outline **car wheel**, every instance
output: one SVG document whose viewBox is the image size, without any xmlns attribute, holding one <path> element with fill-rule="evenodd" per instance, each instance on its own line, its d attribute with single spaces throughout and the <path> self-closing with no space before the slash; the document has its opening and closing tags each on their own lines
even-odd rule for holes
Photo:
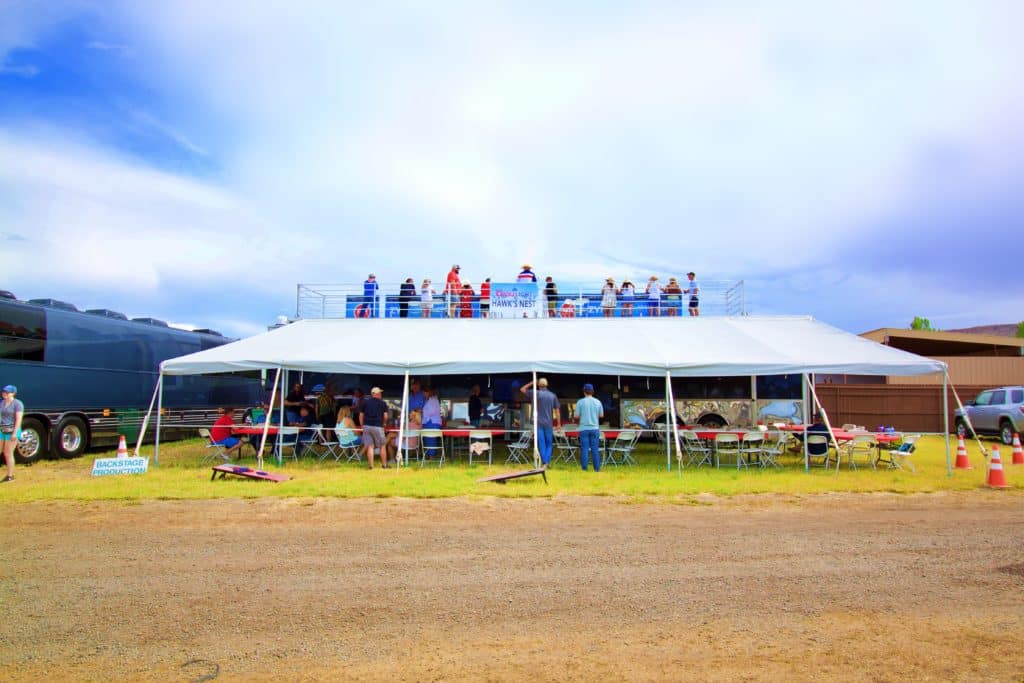
<svg viewBox="0 0 1024 683">
<path fill-rule="evenodd" d="M 698 419 L 698 424 L 708 429 L 720 429 L 726 426 L 725 420 L 719 416 L 715 415 L 708 415 Z"/>
<path fill-rule="evenodd" d="M 15 461 L 21 464 L 32 464 L 47 455 L 48 433 L 44 423 L 34 418 L 25 418 L 22 423 L 21 434 L 21 439 L 15 451 Z"/>
<path fill-rule="evenodd" d="M 1007 446 L 1012 445 L 1013 438 L 1015 431 L 1012 423 L 1008 420 L 1004 419 L 1000 425 L 1000 437 L 1003 444 Z"/>
<path fill-rule="evenodd" d="M 56 436 L 56 453 L 62 458 L 71 458 L 79 456 L 85 450 L 87 443 L 87 428 L 84 420 L 75 416 L 70 416 L 61 421 Z"/>
</svg>

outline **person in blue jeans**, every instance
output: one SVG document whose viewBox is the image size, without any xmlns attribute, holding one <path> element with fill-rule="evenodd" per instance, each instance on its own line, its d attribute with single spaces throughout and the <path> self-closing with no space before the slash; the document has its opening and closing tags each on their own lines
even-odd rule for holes
<svg viewBox="0 0 1024 683">
<path fill-rule="evenodd" d="M 575 412 L 579 422 L 579 439 L 581 451 L 581 467 L 585 472 L 588 468 L 588 463 L 592 457 L 594 472 L 600 471 L 601 466 L 600 443 L 600 421 L 604 416 L 603 404 L 593 396 L 594 388 L 592 384 L 588 383 L 583 386 L 584 397 L 577 402 Z"/>
<path fill-rule="evenodd" d="M 550 463 L 553 445 L 553 430 L 555 426 L 560 426 L 560 403 L 556 395 L 548 389 L 548 382 L 546 378 L 540 378 L 537 383 L 537 414 L 536 418 L 538 447 L 541 460 L 545 467 Z M 532 403 L 534 391 L 530 388 L 534 385 L 532 381 L 525 384 L 521 390 Z"/>
</svg>

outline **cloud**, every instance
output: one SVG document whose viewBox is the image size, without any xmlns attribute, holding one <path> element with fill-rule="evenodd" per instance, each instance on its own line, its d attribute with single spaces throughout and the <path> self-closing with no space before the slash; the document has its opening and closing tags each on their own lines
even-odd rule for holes
<svg viewBox="0 0 1024 683">
<path fill-rule="evenodd" d="M 0 76 L 5 74 L 25 78 L 32 78 L 38 75 L 40 69 L 34 65 L 26 64 L 22 65 L 0 64 Z"/>
<path fill-rule="evenodd" d="M 950 294 L 958 252 L 979 261 L 1024 218 L 1024 209 L 1012 200 L 1024 143 L 1017 124 L 1024 88 L 1015 68 L 1018 41 L 1011 28 L 1023 12 L 1012 2 L 965 6 L 793 3 L 784 7 L 698 6 L 654 2 L 615 7 L 459 4 L 443 8 L 350 6 L 326 3 L 182 3 L 112 3 L 86 47 L 132 57 L 124 66 L 159 96 L 126 106 L 128 124 L 154 132 L 215 167 L 209 178 L 191 179 L 78 139 L 67 156 L 52 136 L 5 139 L 29 160 L 25 170 L 0 171 L 24 215 L 52 226 L 80 220 L 108 240 L 113 226 L 131 235 L 136 252 L 160 245 L 130 277 L 145 292 L 176 286 L 186 298 L 224 286 L 233 276 L 283 301 L 299 281 L 358 282 L 371 269 L 387 282 L 410 276 L 439 278 L 454 261 L 472 281 L 512 275 L 523 259 L 564 281 L 696 271 L 705 279 L 746 279 L 752 311 L 810 313 L 854 329 L 886 316 L 988 314 L 971 293 L 984 290 L 998 312 L 1019 292 L 1001 271 L 958 276 L 969 281 Z M 69 257 L 77 281 L 103 281 L 78 251 Z M 937 233 L 978 234 L 960 244 Z M 243 254 L 222 245 L 238 240 L 252 244 Z M 180 269 L 194 285 L 175 281 Z"/>
</svg>

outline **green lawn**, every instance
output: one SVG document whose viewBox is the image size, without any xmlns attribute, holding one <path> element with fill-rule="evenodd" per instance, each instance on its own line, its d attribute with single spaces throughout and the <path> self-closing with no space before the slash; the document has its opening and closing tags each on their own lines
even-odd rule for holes
<svg viewBox="0 0 1024 683">
<path fill-rule="evenodd" d="M 211 482 L 209 466 L 198 466 L 206 448 L 200 439 L 161 445 L 160 466 L 152 466 L 146 475 L 91 477 L 93 457 L 113 457 L 113 451 L 65 461 L 46 461 L 17 469 L 15 481 L 0 487 L 0 502 L 177 499 L 280 497 L 390 497 L 431 498 L 461 496 L 529 497 L 567 495 L 625 496 L 638 500 L 655 499 L 686 504 L 699 502 L 699 494 L 722 496 L 765 493 L 808 494 L 831 492 L 885 492 L 908 493 L 976 489 L 985 485 L 985 461 L 974 443 L 967 444 L 974 471 L 954 471 L 952 477 L 946 475 L 944 441 L 938 436 L 923 437 L 913 458 L 918 472 L 862 469 L 825 472 L 818 467 L 805 474 L 799 456 L 785 457 L 782 470 L 690 469 L 666 471 L 664 446 L 645 442 L 638 450 L 639 466 L 620 467 L 608 466 L 600 473 L 583 472 L 577 467 L 557 465 L 548 473 L 549 485 L 534 477 L 517 480 L 505 485 L 475 482 L 478 478 L 522 467 L 501 465 L 468 467 L 462 460 L 452 466 L 368 471 L 363 465 L 308 461 L 290 462 L 280 469 L 294 479 L 278 484 L 233 478 Z M 1010 449 L 1001 450 L 1008 481 L 1015 491 L 1024 490 L 1024 466 L 1012 466 Z M 142 454 L 151 457 L 153 447 L 145 447 Z M 267 467 L 276 472 L 279 468 L 268 460 Z M 497 452 L 504 460 L 503 446 Z M 254 464 L 250 457 L 243 464 Z"/>
</svg>

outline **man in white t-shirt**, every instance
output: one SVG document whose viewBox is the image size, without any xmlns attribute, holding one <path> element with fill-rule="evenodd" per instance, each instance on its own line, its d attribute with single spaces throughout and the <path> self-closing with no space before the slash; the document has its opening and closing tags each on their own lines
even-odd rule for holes
<svg viewBox="0 0 1024 683">
<path fill-rule="evenodd" d="M 693 317 L 699 316 L 699 300 L 700 288 L 698 284 L 695 280 L 695 272 L 687 272 L 688 284 L 687 289 L 683 290 L 684 294 L 689 294 L 689 315 Z"/>
<path fill-rule="evenodd" d="M 652 275 L 650 278 L 646 288 L 648 299 L 648 308 L 650 316 L 660 316 L 661 286 L 656 275 Z"/>
</svg>

